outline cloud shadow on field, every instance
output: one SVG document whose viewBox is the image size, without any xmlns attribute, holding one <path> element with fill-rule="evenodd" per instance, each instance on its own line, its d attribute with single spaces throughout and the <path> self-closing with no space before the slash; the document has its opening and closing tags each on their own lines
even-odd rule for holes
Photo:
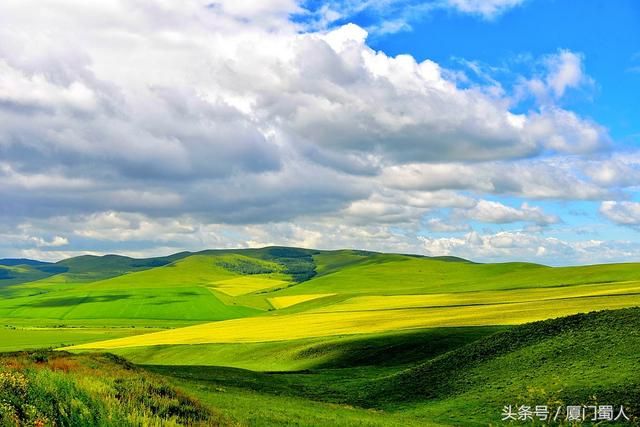
<svg viewBox="0 0 640 427">
<path fill-rule="evenodd" d="M 93 303 L 110 302 L 130 298 L 132 295 L 121 294 L 123 295 L 88 296 L 80 297 L 53 298 L 29 304 L 21 305 L 24 307 L 59 307 L 72 306 L 87 303 Z"/>
</svg>

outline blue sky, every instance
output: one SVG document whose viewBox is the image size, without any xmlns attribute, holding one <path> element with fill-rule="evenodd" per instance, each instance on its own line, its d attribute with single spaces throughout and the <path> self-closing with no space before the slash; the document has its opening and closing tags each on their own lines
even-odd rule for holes
<svg viewBox="0 0 640 427">
<path fill-rule="evenodd" d="M 145 256 L 208 248 L 249 247 L 275 244 L 321 248 L 352 248 L 437 255 L 456 255 L 480 261 L 523 260 L 557 265 L 640 260 L 640 119 L 636 101 L 640 86 L 640 6 L 633 0 L 572 2 L 556 0 L 376 0 L 356 1 L 236 0 L 133 3 L 111 0 L 89 5 L 70 0 L 6 0 L 0 8 L 0 257 L 27 257 L 51 260 L 87 253 L 117 253 Z"/>
<path fill-rule="evenodd" d="M 593 1 L 581 2 L 579 8 L 574 2 L 554 0 L 529 0 L 489 21 L 465 14 L 442 9 L 410 23 L 413 29 L 372 39 L 371 46 L 391 54 L 410 53 L 418 59 L 431 59 L 449 68 L 459 68 L 459 58 L 471 61 L 477 61 L 489 67 L 505 68 L 508 72 L 526 74 L 531 71 L 529 62 L 519 60 L 522 56 L 536 58 L 563 48 L 582 53 L 586 70 L 595 81 L 595 87 L 588 91 L 575 93 L 563 100 L 563 105 L 595 119 L 609 128 L 612 136 L 623 145 L 637 145 L 640 137 L 640 115 L 638 111 L 636 94 L 640 93 L 640 75 L 637 68 L 640 63 L 640 6 L 632 0 L 611 2 Z M 368 19 L 361 23 L 366 26 Z M 504 76 L 496 75 L 497 80 Z"/>
</svg>

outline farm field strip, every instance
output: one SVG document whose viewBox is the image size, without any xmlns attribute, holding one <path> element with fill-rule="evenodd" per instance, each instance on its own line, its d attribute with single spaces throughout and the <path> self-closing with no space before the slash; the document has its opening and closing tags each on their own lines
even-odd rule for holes
<svg viewBox="0 0 640 427">
<path fill-rule="evenodd" d="M 346 300 L 312 310 L 314 312 L 326 312 L 376 310 L 389 310 L 407 308 L 422 308 L 471 305 L 502 304 L 512 303 L 569 299 L 601 296 L 632 295 L 640 294 L 640 282 L 631 281 L 627 282 L 587 285 L 564 286 L 551 288 L 535 288 L 495 291 L 480 291 L 437 294 L 402 295 L 387 295 L 355 296 Z"/>
<path fill-rule="evenodd" d="M 252 276 L 243 276 L 216 282 L 211 285 L 215 290 L 231 296 L 237 296 L 249 294 L 254 292 L 277 287 L 280 286 L 287 285 L 289 282 L 262 276 L 250 275 Z"/>
<path fill-rule="evenodd" d="M 278 309 L 286 308 L 295 305 L 305 302 L 336 295 L 335 293 L 327 293 L 323 294 L 309 294 L 286 296 L 268 298 L 268 300 L 272 306 Z"/>
<path fill-rule="evenodd" d="M 474 306 L 463 306 L 373 311 L 306 313 L 253 317 L 204 324 L 154 333 L 75 346 L 73 349 L 103 349 L 160 345 L 283 341 L 303 338 L 383 332 L 408 329 L 454 326 L 513 325 L 532 321 L 558 317 L 587 311 L 622 308 L 640 305 L 640 295 L 624 295 L 620 296 L 597 296 L 567 299 L 561 304 L 554 300 Z"/>
</svg>

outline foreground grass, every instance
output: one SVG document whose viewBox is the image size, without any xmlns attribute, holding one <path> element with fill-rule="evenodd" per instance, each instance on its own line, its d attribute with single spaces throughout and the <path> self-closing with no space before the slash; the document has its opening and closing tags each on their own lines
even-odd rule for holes
<svg viewBox="0 0 640 427">
<path fill-rule="evenodd" d="M 123 360 L 110 355 L 83 356 L 39 351 L 27 353 L 0 354 L 0 426 L 140 426 L 219 425 L 225 422 L 196 400 L 171 386 L 160 378 L 137 368 Z"/>
</svg>

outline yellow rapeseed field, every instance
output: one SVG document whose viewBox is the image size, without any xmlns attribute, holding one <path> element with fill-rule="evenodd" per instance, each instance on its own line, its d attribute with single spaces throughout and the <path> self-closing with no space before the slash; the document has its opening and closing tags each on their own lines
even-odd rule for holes
<svg viewBox="0 0 640 427">
<path fill-rule="evenodd" d="M 324 297 L 336 295 L 335 293 L 326 293 L 322 294 L 309 294 L 286 296 L 267 298 L 274 308 L 280 309 L 289 307 L 300 303 L 305 302 Z"/>
<path fill-rule="evenodd" d="M 306 312 L 297 314 L 262 316 L 216 322 L 136 336 L 116 339 L 70 347 L 70 349 L 103 349 L 159 345 L 185 344 L 258 342 L 276 341 L 314 337 L 381 332 L 417 328 L 460 326 L 499 325 L 518 324 L 538 320 L 563 316 L 591 310 L 613 309 L 640 305 L 640 295 L 618 295 L 571 298 L 564 300 L 550 300 L 492 304 L 427 308 L 406 308 L 369 311 Z"/>
<path fill-rule="evenodd" d="M 247 275 L 216 282 L 211 286 L 216 290 L 231 296 L 236 296 L 243 295 L 266 289 L 273 288 L 279 286 L 285 285 L 289 282 L 256 275 Z"/>
<path fill-rule="evenodd" d="M 635 281 L 591 285 L 577 285 L 565 287 L 545 288 L 534 288 L 507 290 L 448 293 L 438 294 L 372 296 L 359 296 L 314 310 L 318 312 L 325 312 L 397 309 L 402 308 L 437 307 L 467 305 L 500 304 L 532 301 L 561 300 L 569 298 L 576 298 L 611 295 L 625 295 L 640 294 L 640 282 Z"/>
</svg>

